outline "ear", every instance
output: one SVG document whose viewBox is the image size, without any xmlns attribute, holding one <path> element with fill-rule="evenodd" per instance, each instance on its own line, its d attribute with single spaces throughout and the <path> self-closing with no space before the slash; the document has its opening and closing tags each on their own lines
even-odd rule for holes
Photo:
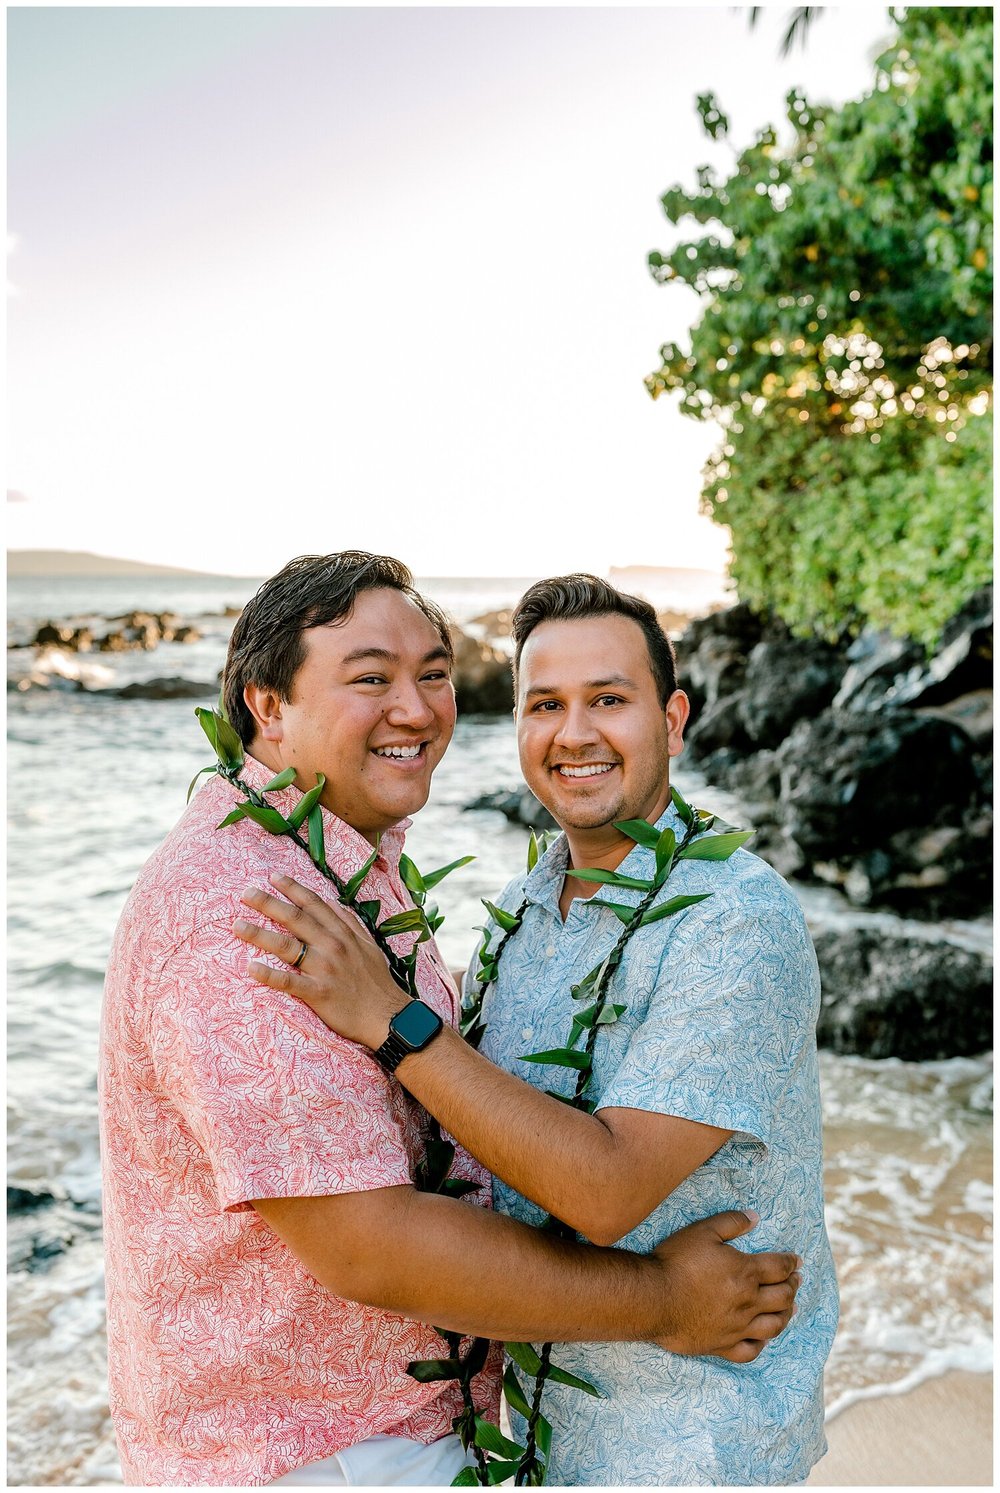
<svg viewBox="0 0 1000 1493">
<path fill-rule="evenodd" d="M 690 712 L 690 701 L 684 690 L 676 689 L 666 703 L 665 712 L 668 734 L 668 752 L 671 757 L 679 756 L 683 749 L 683 734 Z"/>
<path fill-rule="evenodd" d="M 283 738 L 283 726 L 281 712 L 282 702 L 275 690 L 254 685 L 246 685 L 243 693 L 245 704 L 256 722 L 257 734 L 264 740 L 275 743 L 281 742 Z"/>
</svg>

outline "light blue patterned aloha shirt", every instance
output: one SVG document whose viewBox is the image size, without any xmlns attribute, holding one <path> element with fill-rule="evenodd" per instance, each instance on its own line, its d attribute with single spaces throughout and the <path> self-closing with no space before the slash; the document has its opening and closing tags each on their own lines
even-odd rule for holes
<svg viewBox="0 0 1000 1493">
<path fill-rule="evenodd" d="M 737 1245 L 749 1250 L 792 1249 L 805 1259 L 796 1317 L 752 1364 L 674 1355 L 644 1343 L 559 1344 L 552 1361 L 598 1385 L 603 1398 L 547 1383 L 542 1408 L 554 1431 L 547 1483 L 557 1485 L 777 1485 L 801 1482 L 824 1451 L 822 1376 L 838 1320 L 837 1284 L 824 1225 L 820 1107 L 815 1040 L 819 985 L 815 955 L 798 902 L 779 874 L 742 848 L 725 861 L 682 860 L 656 900 L 709 891 L 711 898 L 634 934 L 612 983 L 613 999 L 628 1009 L 596 1042 L 591 1093 L 599 1108 L 631 1108 L 672 1115 L 734 1131 L 733 1137 L 618 1244 L 643 1253 L 685 1224 L 732 1207 L 757 1209 L 762 1222 Z M 500 904 L 512 912 L 529 899 L 522 926 L 507 945 L 485 1005 L 487 1028 L 481 1049 L 492 1061 L 538 1087 L 571 1093 L 576 1071 L 519 1061 L 523 1054 L 565 1045 L 574 1007 L 569 988 L 610 952 L 623 926 L 602 900 L 636 905 L 643 892 L 606 888 L 572 903 L 564 925 L 557 907 L 568 857 L 562 835 L 530 873 L 507 885 Z M 497 1180 L 496 1207 L 529 1223 L 541 1223 L 543 1211 Z M 654 866 L 653 850 L 637 846 L 618 869 L 623 875 L 649 876 Z M 684 827 L 672 805 L 657 823 L 681 837 Z M 523 1420 L 512 1412 L 514 1434 L 523 1434 Z"/>
</svg>

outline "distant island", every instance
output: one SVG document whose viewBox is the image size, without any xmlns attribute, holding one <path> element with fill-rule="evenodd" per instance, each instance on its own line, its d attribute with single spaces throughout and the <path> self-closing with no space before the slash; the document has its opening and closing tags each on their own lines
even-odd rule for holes
<svg viewBox="0 0 1000 1493">
<path fill-rule="evenodd" d="M 54 550 L 7 550 L 7 577 L 66 576 L 182 576 L 203 578 L 211 573 L 196 570 L 115 558 L 85 552 Z"/>
</svg>

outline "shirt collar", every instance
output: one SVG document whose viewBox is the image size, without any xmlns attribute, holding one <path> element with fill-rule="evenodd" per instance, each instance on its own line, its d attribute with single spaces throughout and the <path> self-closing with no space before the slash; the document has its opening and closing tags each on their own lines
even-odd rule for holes
<svg viewBox="0 0 1000 1493">
<path fill-rule="evenodd" d="M 522 892 L 529 902 L 536 903 L 555 915 L 559 915 L 559 901 L 568 865 L 568 845 L 564 834 L 560 834 L 525 879 Z M 654 850 L 637 843 L 615 870 L 619 875 L 648 878 L 655 863 Z M 646 893 L 639 889 L 601 886 L 592 898 L 580 900 L 582 905 L 604 905 L 611 902 L 626 906 L 636 906 Z M 654 826 L 660 831 L 668 827 L 672 828 L 679 842 L 685 831 L 684 823 L 671 800 Z"/>
<path fill-rule="evenodd" d="M 335 844 L 349 863 L 357 859 L 359 867 L 371 855 L 372 845 L 359 831 L 321 804 L 324 836 L 328 848 Z M 405 818 L 383 832 L 379 844 L 379 860 L 396 872 L 404 846 L 405 834 L 412 822 L 409 818 Z M 247 752 L 240 775 L 246 783 L 259 791 L 275 775 L 274 771 Z M 287 816 L 304 795 L 295 785 L 285 789 L 269 793 L 268 800 L 274 807 Z"/>
</svg>

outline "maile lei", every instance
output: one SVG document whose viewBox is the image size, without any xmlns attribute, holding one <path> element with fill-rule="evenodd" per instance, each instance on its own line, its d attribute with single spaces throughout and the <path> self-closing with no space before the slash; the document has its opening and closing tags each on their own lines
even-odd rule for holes
<svg viewBox="0 0 1000 1493">
<path fill-rule="evenodd" d="M 292 837 L 371 933 L 400 989 L 417 999 L 416 966 L 418 944 L 432 937 L 444 920 L 436 907 L 427 903 L 427 893 L 449 873 L 475 859 L 469 855 L 424 876 L 406 855 L 400 857 L 400 873 L 415 906 L 380 922 L 380 901 L 358 897 L 379 848 L 345 881 L 326 862 L 320 798 L 326 782 L 322 774 L 286 819 L 263 795 L 289 787 L 295 779 L 294 767 L 279 773 L 257 791 L 240 778 L 245 750 L 220 706 L 219 712 L 198 708 L 195 712 L 216 753 L 218 761 L 198 772 L 187 793 L 204 771 L 218 773 L 245 797 L 220 823 L 219 829 L 248 818 L 272 834 Z M 634 932 L 708 898 L 708 893 L 679 896 L 657 905 L 654 900 L 680 859 L 726 860 L 753 832 L 734 832 L 704 837 L 715 817 L 691 807 L 674 788 L 671 797 L 685 828 L 679 843 L 670 827 L 660 831 L 643 819 L 615 824 L 625 836 L 653 850 L 655 862 L 650 878 L 633 877 L 601 869 L 574 870 L 576 879 L 644 892 L 637 906 L 605 903 L 624 926 L 611 952 L 569 991 L 578 1008 L 565 1046 L 523 1056 L 523 1061 L 577 1070 L 576 1088 L 570 1097 L 546 1089 L 553 1098 L 591 1114 L 596 1104 L 588 1097 L 596 1041 L 601 1028 L 615 1024 L 627 1008 L 608 999 L 610 983 Z M 552 1344 L 506 1343 L 510 1361 L 503 1376 L 503 1393 L 510 1407 L 526 1419 L 525 1445 L 510 1440 L 475 1407 L 471 1382 L 485 1365 L 490 1342 L 476 1337 L 462 1354 L 463 1335 L 436 1328 L 448 1347 L 447 1357 L 410 1362 L 407 1372 L 421 1382 L 458 1381 L 464 1406 L 452 1426 L 476 1462 L 461 1472 L 452 1485 L 496 1485 L 512 1478 L 518 1487 L 544 1484 L 553 1428 L 540 1410 L 545 1382 L 558 1383 L 597 1397 L 596 1387 L 552 1363 Z M 528 902 L 511 912 L 483 900 L 491 922 L 484 928 L 475 993 L 463 1004 L 461 1033 L 476 1048 L 485 1030 L 483 1004 L 487 990 L 496 979 L 503 950 L 520 927 Z M 418 1189 L 461 1198 L 479 1184 L 449 1176 L 456 1149 L 431 1117 L 424 1157 L 413 1181 Z M 406 956 L 395 953 L 387 939 L 403 932 L 416 932 L 414 944 Z M 541 1227 L 561 1238 L 576 1238 L 574 1231 L 550 1214 Z M 534 867 L 547 842 L 530 833 L 528 871 Z M 522 1386 L 517 1369 L 534 1382 L 529 1392 Z M 493 947 L 491 923 L 501 934 Z"/>
</svg>

